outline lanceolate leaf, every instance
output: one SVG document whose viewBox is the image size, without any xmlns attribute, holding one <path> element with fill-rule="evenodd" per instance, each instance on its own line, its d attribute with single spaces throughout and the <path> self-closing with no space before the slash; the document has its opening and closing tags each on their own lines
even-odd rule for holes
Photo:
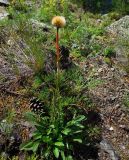
<svg viewBox="0 0 129 160">
<path fill-rule="evenodd" d="M 42 134 L 39 132 L 34 132 L 33 134 L 33 138 L 36 140 L 41 139 L 42 138 Z"/>
<path fill-rule="evenodd" d="M 61 156 L 63 160 L 67 160 L 66 159 L 64 152 L 65 151 L 61 151 Z"/>
<path fill-rule="evenodd" d="M 62 132 L 64 135 L 68 135 L 71 131 L 71 129 L 67 128 L 62 131 Z"/>
<path fill-rule="evenodd" d="M 66 160 L 73 160 L 73 159 L 71 155 L 69 155 Z"/>
<path fill-rule="evenodd" d="M 54 148 L 53 152 L 56 158 L 59 158 L 59 149 L 58 148 Z"/>
<path fill-rule="evenodd" d="M 30 141 L 32 142 L 28 142 L 26 143 L 21 145 L 20 148 L 22 150 L 31 151 L 36 152 L 40 143 L 39 141 L 34 142 Z"/>
<path fill-rule="evenodd" d="M 83 115 L 79 115 L 81 116 L 76 117 L 75 121 L 78 122 L 80 122 L 85 119 L 85 116 Z"/>
<path fill-rule="evenodd" d="M 42 139 L 42 141 L 46 143 L 50 143 L 52 139 L 51 137 L 47 136 L 43 136 Z"/>
<path fill-rule="evenodd" d="M 82 139 L 73 139 L 74 142 L 77 142 L 82 143 Z"/>
<path fill-rule="evenodd" d="M 55 145 L 61 147 L 65 146 L 64 145 L 64 143 L 62 142 L 55 142 Z"/>
</svg>

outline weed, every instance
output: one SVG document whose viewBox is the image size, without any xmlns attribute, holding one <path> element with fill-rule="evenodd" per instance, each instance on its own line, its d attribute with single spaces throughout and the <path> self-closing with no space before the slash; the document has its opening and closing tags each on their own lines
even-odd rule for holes
<svg viewBox="0 0 129 160">
<path fill-rule="evenodd" d="M 128 110 L 129 107 L 129 94 L 127 93 L 126 93 L 123 98 L 123 103 Z"/>
<path fill-rule="evenodd" d="M 115 57 L 116 53 L 113 47 L 107 47 L 104 51 L 104 53 L 103 53 L 105 57 L 112 58 L 110 57 Z"/>
<path fill-rule="evenodd" d="M 8 109 L 6 113 L 6 117 L 0 122 L 0 129 L 3 134 L 5 134 L 6 138 L 8 138 L 12 132 L 13 128 L 13 122 L 16 115 L 14 109 Z"/>
<path fill-rule="evenodd" d="M 104 83 L 101 79 L 97 79 L 91 78 L 87 85 L 89 89 L 93 89 L 100 85 L 102 85 Z"/>
</svg>

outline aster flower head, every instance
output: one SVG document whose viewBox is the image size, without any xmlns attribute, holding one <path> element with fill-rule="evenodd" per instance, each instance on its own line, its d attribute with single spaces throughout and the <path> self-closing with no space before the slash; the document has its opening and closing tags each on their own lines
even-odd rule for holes
<svg viewBox="0 0 129 160">
<path fill-rule="evenodd" d="M 52 25 L 56 26 L 57 28 L 61 28 L 65 26 L 66 24 L 66 22 L 65 17 L 61 16 L 57 16 L 53 17 L 52 21 Z"/>
</svg>

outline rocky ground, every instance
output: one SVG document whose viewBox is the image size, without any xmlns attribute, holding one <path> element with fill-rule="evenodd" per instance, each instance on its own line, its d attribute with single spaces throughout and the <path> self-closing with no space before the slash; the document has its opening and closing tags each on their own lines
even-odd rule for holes
<svg viewBox="0 0 129 160">
<path fill-rule="evenodd" d="M 129 93 L 129 87 L 127 79 L 127 77 L 122 76 L 121 73 L 120 69 L 115 64 L 112 66 L 107 65 L 104 61 L 102 56 L 98 56 L 97 58 L 91 58 L 85 63 L 88 65 L 83 65 L 87 68 L 85 68 L 87 77 L 89 72 L 90 74 L 92 69 L 94 79 L 101 79 L 102 81 L 103 82 L 93 89 L 89 89 L 89 93 L 94 103 L 97 107 L 102 121 L 102 142 L 100 143 L 100 147 L 101 149 L 99 155 L 99 159 L 102 160 L 118 160 L 116 159 L 128 160 L 129 158 L 129 150 L 128 152 L 129 144 L 129 115 L 123 103 L 124 97 L 126 93 Z M 115 58 L 114 61 L 115 63 Z M 105 145 L 103 144 L 106 143 Z"/>
<path fill-rule="evenodd" d="M 128 160 L 129 158 L 129 110 L 128 105 L 125 105 L 125 103 L 128 103 L 129 86 L 128 67 L 129 62 L 128 61 L 128 53 L 127 49 L 124 45 L 120 44 L 115 46 L 115 52 L 116 50 L 115 56 L 110 59 L 110 63 L 106 63 L 104 56 L 98 55 L 95 57 L 91 57 L 87 58 L 87 60 L 80 64 L 81 67 L 84 71 L 87 80 L 93 79 L 94 81 L 91 83 L 95 84 L 98 80 L 98 85 L 89 87 L 88 93 L 95 105 L 98 109 L 102 122 L 102 140 L 99 145 L 100 149 L 98 155 L 100 160 Z M 128 16 L 126 16 L 115 22 L 108 27 L 107 26 L 107 31 L 112 40 L 112 44 L 118 42 L 120 38 L 125 39 L 125 42 L 128 42 L 128 26 L 127 28 L 128 22 Z"/>
</svg>

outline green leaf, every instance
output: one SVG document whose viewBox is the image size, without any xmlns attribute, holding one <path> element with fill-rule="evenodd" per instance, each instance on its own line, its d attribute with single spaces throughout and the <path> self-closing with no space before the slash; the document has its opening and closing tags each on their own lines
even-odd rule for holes
<svg viewBox="0 0 129 160">
<path fill-rule="evenodd" d="M 35 113 L 30 112 L 26 112 L 24 115 L 26 120 L 30 122 L 31 124 L 35 125 L 37 120 L 36 115 Z"/>
<path fill-rule="evenodd" d="M 47 160 L 48 158 L 51 153 L 51 147 L 49 145 L 43 153 L 43 155 Z"/>
<path fill-rule="evenodd" d="M 70 149 L 69 144 L 70 143 L 66 143 L 66 146 L 68 150 Z"/>
<path fill-rule="evenodd" d="M 67 122 L 67 127 L 69 127 L 75 125 L 75 120 L 70 120 L 72 121 Z"/>
<path fill-rule="evenodd" d="M 85 119 L 85 116 L 83 115 L 79 115 L 79 116 L 75 118 L 76 123 L 77 122 L 80 122 Z"/>
<path fill-rule="evenodd" d="M 59 158 L 59 149 L 58 148 L 54 148 L 53 152 L 56 158 Z"/>
<path fill-rule="evenodd" d="M 36 152 L 40 143 L 39 141 L 34 142 L 30 141 L 30 142 L 25 143 L 20 146 L 20 149 L 23 150 Z"/>
<path fill-rule="evenodd" d="M 65 146 L 64 145 L 64 143 L 62 142 L 55 142 L 55 145 L 61 147 Z"/>
<path fill-rule="evenodd" d="M 61 156 L 63 160 L 67 160 L 66 159 L 64 152 L 65 151 L 61 151 Z"/>
<path fill-rule="evenodd" d="M 66 160 L 73 160 L 73 159 L 71 155 L 69 155 Z"/>
<path fill-rule="evenodd" d="M 73 134 L 81 133 L 83 130 L 76 130 L 78 131 L 74 131 Z"/>
<path fill-rule="evenodd" d="M 67 128 L 62 131 L 62 132 L 64 135 L 68 135 L 71 131 L 71 129 Z"/>
<path fill-rule="evenodd" d="M 73 139 L 74 142 L 77 142 L 82 143 L 82 139 Z"/>
<path fill-rule="evenodd" d="M 48 136 L 43 136 L 42 139 L 43 142 L 47 143 L 51 142 L 52 139 Z"/>
<path fill-rule="evenodd" d="M 77 123 L 74 125 L 76 126 L 83 129 L 85 127 L 81 124 Z"/>
<path fill-rule="evenodd" d="M 42 134 L 39 132 L 34 132 L 32 135 L 35 140 L 41 139 L 42 138 Z"/>
<path fill-rule="evenodd" d="M 40 77 L 36 76 L 33 84 L 32 85 L 34 89 L 38 88 L 42 83 L 42 81 Z"/>
</svg>

